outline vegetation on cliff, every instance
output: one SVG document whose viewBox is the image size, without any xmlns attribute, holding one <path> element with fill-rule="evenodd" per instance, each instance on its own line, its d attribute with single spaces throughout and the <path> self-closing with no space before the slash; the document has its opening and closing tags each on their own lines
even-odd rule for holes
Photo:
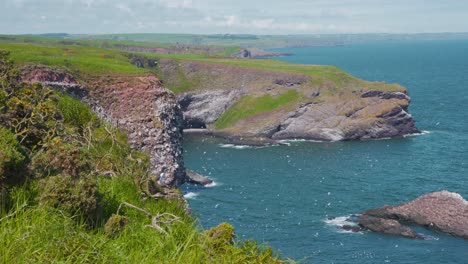
<svg viewBox="0 0 468 264">
<path fill-rule="evenodd" d="M 179 199 L 153 199 L 142 194 L 139 186 L 147 179 L 150 165 L 146 154 L 130 149 L 125 135 L 117 129 L 101 120 L 86 106 L 77 100 L 38 84 L 26 84 L 21 81 L 20 74 L 8 56 L 8 52 L 0 51 L 0 262 L 40 262 L 131 263 L 136 261 L 140 263 L 283 263 L 270 249 L 250 241 L 244 242 L 235 241 L 232 226 L 225 224 L 202 233 L 196 220 L 188 213 L 184 202 Z M 91 70 L 84 62 L 85 69 Z"/>
</svg>

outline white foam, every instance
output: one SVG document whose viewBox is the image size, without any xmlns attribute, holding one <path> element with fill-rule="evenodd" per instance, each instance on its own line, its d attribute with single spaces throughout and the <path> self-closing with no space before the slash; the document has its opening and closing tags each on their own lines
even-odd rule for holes
<svg viewBox="0 0 468 264">
<path fill-rule="evenodd" d="M 227 144 L 219 144 L 220 147 L 224 148 L 241 149 L 257 149 L 269 147 L 275 147 L 280 145 L 278 144 L 267 145 L 259 146 L 243 145 Z"/>
<path fill-rule="evenodd" d="M 195 196 L 196 198 L 199 194 L 200 193 L 189 192 L 183 196 L 185 197 L 183 198 L 188 199 L 195 199 Z"/>
<path fill-rule="evenodd" d="M 300 139 L 284 139 L 286 140 L 281 140 L 279 141 L 280 143 L 289 145 L 290 143 L 301 142 L 307 142 L 320 143 L 324 143 L 337 142 L 335 141 L 326 141 L 316 140 Z"/>
<path fill-rule="evenodd" d="M 346 225 L 354 226 L 357 224 L 355 223 L 347 220 L 351 217 L 349 216 L 341 216 L 343 217 L 338 217 L 331 219 L 325 219 L 324 222 L 329 225 L 338 227 L 342 227 Z"/>
<path fill-rule="evenodd" d="M 403 137 L 407 137 L 418 136 L 429 134 L 431 134 L 431 132 L 429 131 L 421 131 L 421 133 L 416 133 L 404 135 Z"/>
<path fill-rule="evenodd" d="M 253 148 L 253 146 L 243 145 L 226 144 L 225 144 L 221 144 L 218 146 L 225 148 L 241 149 L 244 149 Z"/>
<path fill-rule="evenodd" d="M 357 226 L 357 224 L 356 223 L 349 220 L 352 216 L 350 215 L 346 216 L 338 217 L 331 219 L 325 219 L 324 221 L 326 224 L 337 228 L 337 232 L 340 233 L 347 233 L 360 234 L 364 234 L 361 232 L 357 232 L 350 230 L 345 230 L 341 228 L 346 225 L 351 226 Z"/>
<path fill-rule="evenodd" d="M 209 188 L 215 187 L 221 185 L 220 183 L 213 181 L 212 182 L 212 183 L 205 185 L 204 186 L 204 187 Z"/>
</svg>

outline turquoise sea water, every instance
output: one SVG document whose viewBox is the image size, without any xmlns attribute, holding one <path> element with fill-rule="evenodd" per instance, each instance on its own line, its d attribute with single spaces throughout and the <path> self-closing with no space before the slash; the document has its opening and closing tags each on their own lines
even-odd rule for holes
<svg viewBox="0 0 468 264">
<path fill-rule="evenodd" d="M 416 120 L 418 128 L 430 133 L 423 135 L 388 140 L 329 143 L 294 142 L 290 145 L 264 148 L 235 148 L 223 146 L 221 140 L 197 136 L 187 136 L 185 143 L 185 159 L 187 166 L 215 179 L 217 185 L 210 188 L 199 188 L 187 185 L 184 189 L 194 213 L 206 229 L 226 220 L 234 224 L 239 238 L 252 239 L 266 243 L 281 251 L 283 255 L 308 263 L 468 263 L 468 241 L 419 228 L 415 230 L 431 237 L 429 240 L 418 241 L 372 233 L 343 233 L 336 226 L 341 218 L 331 222 L 326 218 L 344 216 L 387 204 L 395 204 L 413 199 L 425 193 L 447 189 L 468 198 L 468 41 L 436 41 L 430 42 L 365 44 L 347 46 L 283 49 L 279 51 L 294 52 L 295 56 L 280 58 L 293 63 L 336 65 L 361 79 L 399 83 L 407 87 L 412 98 L 410 112 Z"/>
</svg>

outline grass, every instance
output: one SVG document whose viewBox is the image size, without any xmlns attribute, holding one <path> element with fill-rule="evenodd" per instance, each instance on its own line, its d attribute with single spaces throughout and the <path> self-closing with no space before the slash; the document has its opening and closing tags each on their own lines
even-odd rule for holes
<svg viewBox="0 0 468 264">
<path fill-rule="evenodd" d="M 234 124 L 240 120 L 261 113 L 273 110 L 279 107 L 295 102 L 303 97 L 295 90 L 290 90 L 276 97 L 272 97 L 271 95 L 265 95 L 260 97 L 246 96 L 243 97 L 238 101 L 230 108 L 226 111 L 223 114 L 215 123 L 214 125 L 216 129 L 223 129 L 228 127 Z"/>
<path fill-rule="evenodd" d="M 232 241 L 232 226 L 225 224 L 207 233 L 186 210 L 184 201 L 180 199 L 154 199 L 142 194 L 146 190 L 141 184 L 155 179 L 149 174 L 150 167 L 148 155 L 131 149 L 124 134 L 116 128 L 98 119 L 86 105 L 63 94 L 55 93 L 47 87 L 17 83 L 13 77 L 11 84 L 0 79 L 5 85 L 0 91 L 4 98 L 0 103 L 0 162 L 0 177 L 0 263 L 225 263 L 284 263 L 271 249 L 251 241 Z M 119 212 L 120 218 L 129 220 L 115 232 L 110 233 L 107 227 L 110 220 L 114 219 L 120 204 L 126 202 L 138 207 L 154 215 L 161 213 L 168 213 L 178 217 L 179 221 L 165 224 L 159 223 L 166 233 L 147 226 L 152 224 L 152 218 L 132 208 L 124 207 Z M 0 68 L 1 72 L 16 73 L 9 63 L 1 63 Z M 30 139 L 27 144 L 18 138 L 25 136 Z M 25 123 L 22 127 L 14 126 L 19 123 Z M 35 119 L 39 114 L 42 119 Z"/>
<path fill-rule="evenodd" d="M 275 263 L 271 261 L 257 261 L 262 258 L 265 248 L 258 247 L 255 254 L 250 254 L 243 242 L 238 242 L 237 246 L 227 246 L 224 251 L 214 255 L 210 255 L 209 249 L 209 241 L 200 230 L 196 221 L 190 217 L 176 201 L 160 200 L 142 200 L 132 180 L 128 178 L 109 179 L 100 177 L 99 182 L 100 192 L 104 194 L 103 200 L 106 205 L 106 213 L 115 212 L 120 202 L 125 201 L 141 207 L 154 214 L 158 212 L 169 212 L 181 217 L 182 223 L 175 224 L 166 229 L 170 235 L 165 235 L 145 226 L 150 223 L 150 219 L 131 209 L 126 209 L 121 213 L 130 219 L 130 223 L 118 237 L 109 237 L 101 227 L 90 229 L 83 223 L 78 223 L 71 217 L 59 210 L 38 205 L 35 201 L 34 190 L 26 186 L 15 188 L 12 192 L 11 198 L 16 206 L 9 211 L 10 217 L 3 215 L 0 224 L 0 262 L 5 263 L 134 263 L 137 259 L 139 263 Z"/>
<path fill-rule="evenodd" d="M 77 46 L 55 46 L 51 47 L 26 44 L 22 44 L 0 43 L 0 49 L 11 51 L 11 57 L 17 64 L 40 64 L 53 67 L 57 67 L 67 69 L 75 73 L 92 75 L 107 74 L 142 74 L 150 72 L 144 69 L 138 68 L 131 64 L 127 55 L 128 53 L 114 50 Z"/>
<path fill-rule="evenodd" d="M 131 64 L 129 57 L 130 53 L 114 49 L 117 45 L 123 43 L 146 46 L 152 46 L 149 42 L 136 43 L 131 40 L 111 40 L 105 39 L 79 40 L 61 40 L 32 37 L 0 36 L 0 49 L 11 50 L 11 57 L 19 64 L 40 64 L 67 69 L 79 78 L 86 78 L 86 75 L 101 75 L 105 74 L 130 75 L 135 75 L 153 73 L 163 80 L 165 86 L 177 94 L 199 89 L 203 89 L 204 77 L 199 74 L 186 75 L 181 64 L 196 62 L 217 65 L 238 67 L 242 69 L 251 69 L 282 73 L 299 74 L 309 76 L 310 80 L 306 87 L 326 87 L 320 91 L 322 96 L 339 96 L 345 92 L 349 93 L 354 91 L 365 90 L 396 91 L 406 91 L 400 85 L 364 81 L 349 74 L 334 66 L 292 64 L 280 61 L 268 59 L 255 60 L 228 58 L 227 55 L 237 51 L 238 47 L 226 47 L 219 55 L 193 54 L 171 54 L 137 53 L 142 56 L 158 60 L 165 59 L 173 60 L 177 67 L 167 76 L 163 76 L 160 68 L 148 69 L 138 68 Z M 291 103 L 300 99 L 303 95 L 293 95 L 287 94 L 275 99 L 267 96 L 254 98 L 247 97 L 236 103 L 233 108 L 229 109 L 214 126 L 217 129 L 223 129 L 246 117 L 259 113 L 272 110 L 286 103 Z M 210 78 L 220 79 L 220 89 L 223 84 L 223 76 L 211 76 L 207 73 Z M 188 35 L 169 35 L 168 39 L 175 37 L 186 38 Z M 168 44 L 154 44 L 154 47 L 163 46 Z M 259 83 L 252 83 L 251 87 L 256 85 L 263 86 Z M 16 41 L 24 44 L 7 43 Z M 154 37 L 149 35 L 140 35 L 144 37 Z M 252 105 L 245 109 L 247 103 Z M 102 46 L 110 48 L 97 48 Z M 216 87 L 213 83 L 209 85 Z M 305 94 L 308 89 L 304 89 Z"/>
</svg>

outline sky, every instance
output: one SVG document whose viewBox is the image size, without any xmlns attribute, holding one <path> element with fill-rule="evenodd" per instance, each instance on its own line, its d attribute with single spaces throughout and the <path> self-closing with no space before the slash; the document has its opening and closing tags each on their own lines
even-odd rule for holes
<svg viewBox="0 0 468 264">
<path fill-rule="evenodd" d="M 111 33 L 185 33 L 208 34 L 220 33 L 245 34 L 324 34 L 347 33 L 421 33 L 444 32 L 468 32 L 468 0 L 229 0 L 59 0 L 0 0 L 0 34 L 77 33 L 88 34 Z"/>
</svg>

